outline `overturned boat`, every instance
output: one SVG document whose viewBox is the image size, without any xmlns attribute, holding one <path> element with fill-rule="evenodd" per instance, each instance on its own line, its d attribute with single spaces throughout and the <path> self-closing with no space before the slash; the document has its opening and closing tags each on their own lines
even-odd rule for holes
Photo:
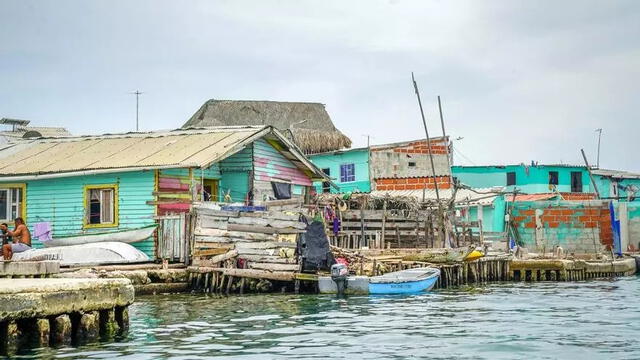
<svg viewBox="0 0 640 360">
<path fill-rule="evenodd" d="M 114 231 L 96 232 L 90 232 L 79 234 L 56 236 L 54 235 L 53 239 L 48 241 L 44 241 L 43 244 L 46 247 L 51 247 L 68 246 L 93 243 L 106 242 L 112 242 L 133 243 L 143 241 L 151 237 L 158 225 L 154 224 L 138 228 L 118 230 Z"/>
<path fill-rule="evenodd" d="M 150 259 L 146 254 L 129 244 L 121 242 L 101 242 L 94 243 L 66 246 L 53 247 L 40 249 L 33 249 L 18 253 L 13 254 L 12 261 L 25 261 L 58 260 L 62 266 L 90 265 L 115 264 L 124 264 L 148 262 Z"/>
</svg>

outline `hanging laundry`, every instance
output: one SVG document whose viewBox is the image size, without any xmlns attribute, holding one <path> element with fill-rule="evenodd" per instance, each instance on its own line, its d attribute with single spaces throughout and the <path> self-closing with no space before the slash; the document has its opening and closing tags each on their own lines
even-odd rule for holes
<svg viewBox="0 0 640 360">
<path fill-rule="evenodd" d="M 52 240 L 52 230 L 51 226 L 49 222 L 38 222 L 40 223 L 35 223 L 34 226 L 33 236 L 39 239 L 39 241 L 44 242 L 42 243 L 47 242 Z"/>
</svg>

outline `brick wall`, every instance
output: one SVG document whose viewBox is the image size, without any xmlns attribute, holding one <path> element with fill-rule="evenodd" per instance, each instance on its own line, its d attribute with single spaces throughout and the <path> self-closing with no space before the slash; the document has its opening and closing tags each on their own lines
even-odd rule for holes
<svg viewBox="0 0 640 360">
<path fill-rule="evenodd" d="M 371 152 L 390 151 L 398 153 L 417 154 L 429 154 L 429 145 L 426 140 L 417 141 L 411 142 L 403 146 L 383 147 L 385 146 L 375 147 L 371 147 Z M 430 140 L 431 149 L 431 153 L 435 155 L 446 155 L 447 153 L 446 144 L 444 140 Z"/>
<path fill-rule="evenodd" d="M 436 183 L 439 189 L 447 189 L 451 188 L 450 176 L 440 176 L 435 178 L 431 177 L 403 178 L 392 178 L 374 179 L 375 189 L 378 190 L 405 190 L 428 189 L 435 189 Z"/>
<path fill-rule="evenodd" d="M 556 245 L 560 245 L 567 251 L 579 253 L 591 253 L 608 248 L 613 244 L 613 236 L 608 206 L 606 201 L 535 201 L 515 203 L 513 211 L 513 221 L 517 224 L 520 235 L 527 247 L 540 251 L 543 247 L 549 250 Z"/>
<path fill-rule="evenodd" d="M 589 193 L 561 192 L 561 197 L 562 195 L 563 200 L 573 201 L 590 200 L 595 200 L 596 198 L 595 193 Z"/>
</svg>

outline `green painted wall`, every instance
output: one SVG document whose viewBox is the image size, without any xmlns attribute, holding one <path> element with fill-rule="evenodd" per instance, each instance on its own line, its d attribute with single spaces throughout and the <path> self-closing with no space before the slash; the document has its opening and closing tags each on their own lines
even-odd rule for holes
<svg viewBox="0 0 640 360">
<path fill-rule="evenodd" d="M 492 204 L 483 206 L 483 231 L 488 232 L 504 232 L 504 216 L 506 208 L 506 204 L 503 196 L 497 196 Z M 469 221 L 477 221 L 478 215 L 477 206 L 474 205 L 469 207 Z"/>
<path fill-rule="evenodd" d="M 615 197 L 616 195 L 612 191 L 612 184 L 613 182 L 611 178 L 595 175 L 594 178 L 600 194 L 601 198 Z M 640 189 L 640 179 L 624 179 L 622 180 L 618 180 L 617 183 L 624 186 L 633 185 Z M 618 188 L 618 192 L 617 196 L 622 198 L 619 200 L 623 201 L 626 200 L 627 192 Z M 636 193 L 637 199 L 634 201 L 640 201 L 640 193 Z"/>
<path fill-rule="evenodd" d="M 339 186 L 339 191 L 331 187 L 331 192 L 336 192 L 340 193 L 347 192 L 367 192 L 371 191 L 371 185 L 369 176 L 369 158 L 367 149 L 355 149 L 336 152 L 313 155 L 309 156 L 312 162 L 321 169 L 330 168 L 330 176 L 334 181 L 335 184 Z M 351 182 L 340 182 L 340 165 L 353 163 L 355 171 L 355 181 Z M 317 192 L 322 192 L 322 182 L 313 182 Z"/>
<path fill-rule="evenodd" d="M 51 223 L 54 235 L 69 235 L 87 232 L 96 232 L 123 229 L 136 228 L 154 223 L 155 207 L 145 203 L 154 200 L 153 192 L 155 184 L 154 171 L 144 171 L 140 172 L 125 172 L 109 174 L 100 174 L 88 176 L 80 176 L 52 179 L 35 180 L 26 182 L 27 217 L 26 221 L 32 231 L 34 223 L 46 221 Z M 83 229 L 83 225 L 85 213 L 84 198 L 84 185 L 118 184 L 118 193 L 119 225 L 115 227 L 103 228 Z M 145 241 L 133 244 L 152 258 L 154 254 L 154 241 L 152 237 Z M 43 245 L 35 238 L 32 242 L 35 248 Z"/>
<path fill-rule="evenodd" d="M 206 179 L 219 179 L 221 176 L 219 163 L 218 165 L 217 163 L 212 165 L 207 169 L 201 172 L 199 169 L 194 169 L 194 177 L 197 181 L 203 177 Z M 189 169 L 185 168 L 181 168 L 179 169 L 163 169 L 162 172 L 163 174 L 189 177 Z"/>
<path fill-rule="evenodd" d="M 253 169 L 253 151 L 251 145 L 241 151 L 225 159 L 219 163 L 220 175 L 219 191 L 220 195 L 220 200 L 223 201 L 225 193 L 229 192 L 234 202 L 240 202 L 244 201 L 249 190 L 249 177 L 250 173 Z"/>
<path fill-rule="evenodd" d="M 583 192 L 593 192 L 588 173 L 584 167 L 574 167 L 552 166 L 540 165 L 540 166 L 506 165 L 508 166 L 452 166 L 453 175 L 457 180 L 464 184 L 476 188 L 484 188 L 498 186 L 506 186 L 507 172 L 516 172 L 516 187 L 523 192 L 530 194 L 551 192 L 549 185 L 549 171 L 558 171 L 558 184 L 557 189 L 561 192 L 571 192 L 571 172 L 579 170 L 582 174 L 582 178 Z M 514 186 L 507 186 L 507 191 L 513 190 Z"/>
</svg>

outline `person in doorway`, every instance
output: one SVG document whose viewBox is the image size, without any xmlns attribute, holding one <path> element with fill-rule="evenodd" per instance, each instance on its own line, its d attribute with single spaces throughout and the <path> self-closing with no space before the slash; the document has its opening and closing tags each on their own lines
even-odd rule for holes
<svg viewBox="0 0 640 360">
<path fill-rule="evenodd" d="M 20 216 L 14 220 L 15 226 L 13 231 L 8 230 L 7 224 L 0 225 L 0 228 L 5 236 L 10 236 L 12 239 L 12 244 L 3 244 L 2 249 L 4 260 L 11 260 L 13 253 L 19 253 L 31 249 L 31 235 L 24 221 Z"/>
</svg>

